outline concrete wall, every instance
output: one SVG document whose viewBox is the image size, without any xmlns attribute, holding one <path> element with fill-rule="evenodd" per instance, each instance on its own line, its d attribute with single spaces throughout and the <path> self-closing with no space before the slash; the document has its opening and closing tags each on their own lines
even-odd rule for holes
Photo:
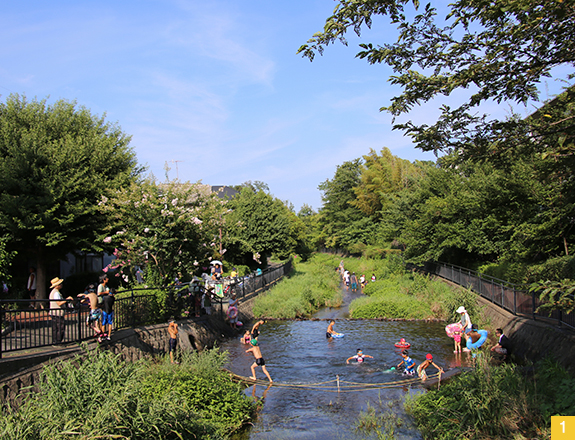
<svg viewBox="0 0 575 440">
<path fill-rule="evenodd" d="M 513 315 L 481 297 L 477 300 L 484 309 L 485 316 L 491 324 L 493 332 L 496 328 L 502 328 L 504 332 L 511 340 L 513 344 L 513 354 L 521 358 L 536 361 L 549 356 L 555 359 L 568 370 L 575 374 L 575 331 L 559 327 L 552 321 L 534 320 Z"/>
</svg>

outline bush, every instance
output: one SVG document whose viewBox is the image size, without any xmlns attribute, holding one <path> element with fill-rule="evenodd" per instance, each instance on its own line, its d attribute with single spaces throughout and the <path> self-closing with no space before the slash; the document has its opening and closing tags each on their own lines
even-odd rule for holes
<svg viewBox="0 0 575 440">
<path fill-rule="evenodd" d="M 429 439 L 447 440 L 497 438 L 501 439 L 518 438 L 530 438 L 538 426 L 545 425 L 534 405 L 528 397 L 528 385 L 513 365 L 504 365 L 497 367 L 489 366 L 484 356 L 478 362 L 478 366 L 475 370 L 464 373 L 459 377 L 442 385 L 439 390 L 433 390 L 407 400 L 406 409 L 414 418 L 424 438 Z"/>
<path fill-rule="evenodd" d="M 173 365 L 166 361 L 158 364 L 148 360 L 133 363 L 125 362 L 108 352 L 101 353 L 91 352 L 86 357 L 45 367 L 38 393 L 30 395 L 19 409 L 6 411 L 1 415 L 0 438 L 23 439 L 129 438 L 133 440 L 197 438 L 212 439 L 226 438 L 245 424 L 254 413 L 254 404 L 242 393 L 241 386 L 234 383 L 221 369 L 227 357 L 215 350 L 200 354 L 194 353 L 188 356 L 184 356 L 180 365 Z"/>
</svg>

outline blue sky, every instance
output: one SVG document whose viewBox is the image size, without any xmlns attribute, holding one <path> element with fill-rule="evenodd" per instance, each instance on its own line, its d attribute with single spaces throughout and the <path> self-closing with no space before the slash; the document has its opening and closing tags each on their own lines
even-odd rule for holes
<svg viewBox="0 0 575 440">
<path fill-rule="evenodd" d="M 391 115 L 378 112 L 398 91 L 386 82 L 391 72 L 387 66 L 373 66 L 354 58 L 360 39 L 350 34 L 348 47 L 336 43 L 312 63 L 296 54 L 298 48 L 320 29 L 336 4 L 333 0 L 247 1 L 109 0 L 3 2 L 0 11 L 0 91 L 2 101 L 11 93 L 25 94 L 28 98 L 74 100 L 99 115 L 106 113 L 108 121 L 117 122 L 131 137 L 139 162 L 164 181 L 166 163 L 172 168 L 168 177 L 214 185 L 235 185 L 249 180 L 266 182 L 274 196 L 293 203 L 297 212 L 304 202 L 316 209 L 322 205 L 318 184 L 333 177 L 337 165 L 385 147 L 401 158 L 435 160 L 433 154 L 419 152 L 401 132 L 391 130 Z M 364 41 L 383 43 L 395 32 L 383 24 L 364 34 Z M 437 102 L 417 109 L 408 117 L 419 123 L 437 114 Z"/>
</svg>

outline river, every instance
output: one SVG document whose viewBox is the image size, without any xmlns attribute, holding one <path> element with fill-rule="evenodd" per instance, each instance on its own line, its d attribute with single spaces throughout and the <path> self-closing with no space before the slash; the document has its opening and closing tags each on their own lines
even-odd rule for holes
<svg viewBox="0 0 575 440">
<path fill-rule="evenodd" d="M 462 360 L 453 354 L 453 340 L 446 337 L 443 323 L 364 320 L 347 320 L 347 305 L 355 295 L 345 292 L 344 306 L 338 309 L 322 309 L 314 316 L 315 320 L 269 321 L 260 327 L 259 344 L 269 372 L 276 386 L 254 385 L 245 390 L 247 394 L 264 399 L 264 404 L 253 427 L 243 438 L 258 440 L 298 439 L 305 440 L 378 438 L 355 429 L 359 414 L 370 406 L 400 421 L 400 426 L 395 426 L 395 439 L 421 439 L 420 434 L 402 408 L 406 395 L 423 392 L 419 381 L 406 383 L 406 377 L 390 369 L 401 361 L 400 350 L 393 346 L 402 337 L 411 343 L 410 355 L 419 365 L 428 353 L 432 353 L 434 362 L 446 369 L 460 365 Z M 240 375 L 249 376 L 254 357 L 244 351 L 249 347 L 236 340 L 225 343 L 222 348 L 229 351 L 231 361 L 227 368 Z M 335 330 L 346 335 L 341 339 L 325 339 L 327 319 L 336 319 Z M 358 347 L 366 354 L 374 357 L 361 364 L 351 362 L 346 365 L 346 359 L 356 354 Z M 257 379 L 267 380 L 261 369 L 256 368 Z M 387 388 L 376 387 L 370 384 L 389 384 Z M 432 374 L 437 371 L 431 366 L 427 373 Z M 340 391 L 336 389 L 339 375 Z M 468 355 L 463 354 L 464 366 Z"/>
</svg>

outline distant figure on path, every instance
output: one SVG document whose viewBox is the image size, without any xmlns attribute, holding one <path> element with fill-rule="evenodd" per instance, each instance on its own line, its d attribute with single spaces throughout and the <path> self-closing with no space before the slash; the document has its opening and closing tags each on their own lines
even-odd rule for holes
<svg viewBox="0 0 575 440">
<path fill-rule="evenodd" d="M 114 291 L 110 290 L 108 294 L 102 296 L 102 330 L 106 335 L 107 340 L 111 340 L 111 336 L 113 327 L 114 313 L 113 309 L 115 298 Z"/>
</svg>

